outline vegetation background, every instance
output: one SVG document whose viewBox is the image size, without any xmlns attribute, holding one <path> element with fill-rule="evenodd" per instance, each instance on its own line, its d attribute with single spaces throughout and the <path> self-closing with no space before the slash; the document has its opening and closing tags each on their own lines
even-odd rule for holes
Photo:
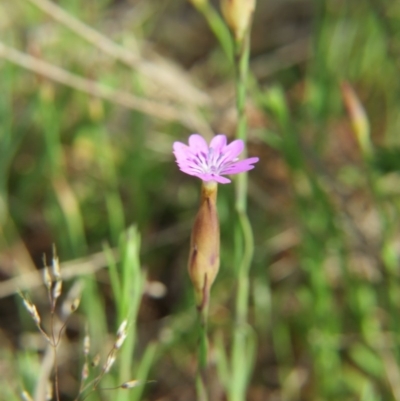
<svg viewBox="0 0 400 401">
<path fill-rule="evenodd" d="M 195 399 L 197 330 L 192 289 L 186 272 L 190 227 L 197 209 L 200 181 L 179 172 L 172 154 L 173 140 L 185 141 L 192 131 L 211 137 L 213 131 L 233 138 L 236 126 L 234 69 L 203 15 L 184 0 L 58 0 L 59 10 L 43 0 L 0 0 L 0 400 L 19 400 L 24 389 L 36 400 L 53 371 L 47 343 L 22 304 L 20 290 L 36 305 L 46 331 L 58 327 L 37 269 L 52 261 L 54 243 L 61 262 L 63 285 L 60 306 L 82 296 L 80 308 L 70 316 L 57 351 L 59 391 L 62 400 L 75 400 L 79 391 L 83 364 L 100 354 L 100 367 L 90 366 L 90 378 L 95 378 L 115 343 L 118 326 L 128 317 L 129 335 L 111 370 L 87 399 L 189 401 Z M 248 214 L 254 230 L 255 252 L 251 269 L 248 332 L 252 338 L 247 359 L 242 361 L 249 376 L 246 401 L 283 400 L 400 400 L 400 238 L 399 233 L 400 105 L 400 2 L 392 0 L 258 0 L 251 35 L 249 90 L 246 105 L 249 153 L 261 160 L 250 174 Z M 237 278 L 235 230 L 234 185 L 220 186 L 218 204 L 221 223 L 221 270 L 212 291 L 209 330 L 211 360 L 209 385 L 213 400 L 225 400 L 233 385 L 230 368 Z M 347 112 L 342 94 L 348 97 L 352 86 L 367 114 Z M 132 379 L 141 380 L 136 388 L 108 390 Z M 87 355 L 81 347 L 86 330 L 91 346 Z"/>
</svg>

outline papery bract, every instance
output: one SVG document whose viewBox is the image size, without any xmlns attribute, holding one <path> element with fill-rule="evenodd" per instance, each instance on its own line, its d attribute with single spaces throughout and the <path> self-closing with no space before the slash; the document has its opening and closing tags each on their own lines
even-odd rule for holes
<svg viewBox="0 0 400 401">
<path fill-rule="evenodd" d="M 209 146 L 201 135 L 197 134 L 192 134 L 189 138 L 189 146 L 179 142 L 174 142 L 173 147 L 173 151 L 180 170 L 189 175 L 196 176 L 206 182 L 213 181 L 223 184 L 232 182 L 223 176 L 244 172 L 253 169 L 255 164 L 259 159 L 255 157 L 239 160 L 238 156 L 244 150 L 244 141 L 237 139 L 227 145 L 227 139 L 225 135 L 216 135 L 211 141 Z"/>
<path fill-rule="evenodd" d="M 218 273 L 220 261 L 220 235 L 219 222 L 216 201 L 217 203 L 217 190 L 218 186 L 216 182 L 203 182 L 202 186 L 200 207 L 194 222 L 191 235 L 190 250 L 188 265 L 188 269 L 191 280 L 194 287 L 197 307 L 200 311 L 208 307 L 211 287 Z"/>
</svg>

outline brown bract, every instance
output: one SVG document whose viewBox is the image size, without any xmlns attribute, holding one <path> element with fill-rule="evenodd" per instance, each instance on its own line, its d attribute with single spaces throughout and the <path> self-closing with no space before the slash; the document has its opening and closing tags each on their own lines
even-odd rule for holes
<svg viewBox="0 0 400 401">
<path fill-rule="evenodd" d="M 217 196 L 217 183 L 203 182 L 200 207 L 198 212 L 192 229 L 189 260 L 188 263 L 188 271 L 195 290 L 196 303 L 199 310 L 204 309 L 208 304 L 210 290 L 218 272 L 220 255 L 220 237 L 219 222 L 216 204 Z"/>
</svg>

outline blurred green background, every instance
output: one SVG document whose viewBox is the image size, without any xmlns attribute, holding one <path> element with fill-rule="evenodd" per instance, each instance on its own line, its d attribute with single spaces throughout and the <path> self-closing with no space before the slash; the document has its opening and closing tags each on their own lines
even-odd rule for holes
<svg viewBox="0 0 400 401">
<path fill-rule="evenodd" d="M 134 335 L 129 342 L 134 358 L 126 349 L 119 366 L 104 379 L 104 389 L 138 377 L 155 381 L 131 390 L 97 391 L 89 399 L 193 400 L 197 337 L 193 293 L 185 270 L 191 223 L 197 210 L 200 181 L 179 172 L 171 152 L 174 140 L 186 141 L 192 131 L 210 138 L 213 132 L 234 136 L 235 124 L 234 70 L 200 12 L 184 0 L 58 0 L 61 11 L 40 0 L 0 0 L 0 281 L 0 400 L 19 400 L 23 388 L 33 395 L 46 353 L 46 345 L 23 306 L 17 291 L 27 292 L 41 314 L 44 326 L 49 325 L 49 304 L 35 271 L 43 266 L 43 254 L 50 262 L 54 243 L 65 273 L 64 294 L 83 279 L 82 304 L 69 320 L 58 358 L 61 400 L 76 399 L 83 360 L 81 348 L 87 322 L 91 340 L 91 359 L 99 352 L 105 359 L 121 320 L 131 315 Z M 256 250 L 250 276 L 251 286 L 249 327 L 257 343 L 256 359 L 247 394 L 247 401 L 282 400 L 400 400 L 400 235 L 399 229 L 400 111 L 400 2 L 392 0 L 258 0 L 252 29 L 249 90 L 247 103 L 249 155 L 261 158 L 249 177 L 249 216 L 253 226 Z M 223 350 L 230 347 L 234 322 L 234 294 L 236 286 L 234 185 L 221 185 L 218 202 L 221 224 L 221 270 L 212 290 L 210 325 L 212 400 L 224 400 L 228 372 L 223 372 Z M 363 150 L 341 96 L 341 83 L 349 82 L 364 105 L 369 125 L 362 134 L 373 143 L 371 152 Z M 137 377 L 127 377 L 127 372 L 136 371 Z"/>
</svg>

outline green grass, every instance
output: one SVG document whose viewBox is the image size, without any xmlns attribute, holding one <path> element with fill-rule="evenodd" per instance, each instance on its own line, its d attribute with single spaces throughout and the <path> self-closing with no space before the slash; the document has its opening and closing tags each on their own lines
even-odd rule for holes
<svg viewBox="0 0 400 401">
<path fill-rule="evenodd" d="M 82 345 L 86 325 L 91 339 L 90 360 L 101 354 L 100 368 L 91 368 L 89 380 L 95 378 L 115 342 L 117 329 L 123 320 L 128 318 L 128 335 L 113 367 L 87 400 L 194 400 L 198 335 L 193 294 L 186 270 L 191 223 L 197 211 L 200 182 L 179 172 L 171 153 L 173 140 L 184 141 L 196 129 L 209 129 L 248 139 L 248 153 L 261 158 L 246 182 L 219 188 L 218 206 L 221 226 L 221 269 L 212 290 L 208 329 L 211 362 L 209 383 L 210 401 L 227 398 L 231 401 L 252 400 L 400 400 L 399 245 L 399 119 L 398 4 L 382 0 L 345 2 L 326 0 L 292 8 L 306 19 L 310 53 L 291 65 L 279 52 L 278 31 L 253 29 L 253 42 L 262 53 L 250 53 L 248 81 L 247 126 L 242 119 L 237 132 L 231 117 L 236 106 L 234 98 L 235 74 L 233 48 L 218 10 L 195 10 L 188 4 L 152 0 L 136 5 L 106 1 L 64 1 L 57 3 L 69 13 L 135 54 L 161 54 L 171 63 L 185 69 L 193 87 L 211 100 L 202 103 L 168 87 L 158 71 L 148 80 L 149 69 L 134 68 L 98 48 L 26 0 L 15 2 L 7 0 L 0 3 L 0 42 L 9 50 L 0 50 L 0 270 L 2 280 L 40 268 L 43 252 L 49 261 L 53 242 L 62 263 L 104 252 L 104 268 L 89 274 L 86 265 L 77 260 L 85 284 L 79 309 L 70 318 L 57 355 L 61 400 L 75 400 L 84 359 Z M 33 395 L 44 359 L 45 342 L 23 307 L 17 289 L 12 297 L 0 299 L 0 367 L 0 387 L 6 400 L 19 400 L 22 389 Z M 10 61 L 9 48 L 29 54 L 112 89 L 169 106 L 174 112 L 168 117 L 153 105 L 160 117 L 61 84 Z M 367 110 L 373 156 L 363 156 L 341 96 L 340 83 L 348 81 Z M 185 17 L 199 21 L 191 46 L 203 46 L 202 38 L 210 38 L 211 47 L 189 63 L 185 57 Z M 26 291 L 39 310 L 45 330 L 50 329 L 48 301 L 44 287 Z M 264 53 L 275 59 L 278 69 L 260 81 L 251 68 Z M 169 292 L 161 299 L 154 298 L 147 289 L 152 281 L 162 281 Z M 143 384 L 132 389 L 106 390 L 135 378 Z M 254 239 L 254 256 L 250 232 L 242 233 L 245 204 Z M 176 25 L 176 38 L 168 44 L 169 33 L 156 30 Z M 61 305 L 77 277 L 65 281 Z M 147 47 L 152 40 L 159 40 L 158 47 Z M 266 10 L 260 0 L 256 13 Z M 297 39 L 295 23 L 292 40 Z"/>
</svg>

